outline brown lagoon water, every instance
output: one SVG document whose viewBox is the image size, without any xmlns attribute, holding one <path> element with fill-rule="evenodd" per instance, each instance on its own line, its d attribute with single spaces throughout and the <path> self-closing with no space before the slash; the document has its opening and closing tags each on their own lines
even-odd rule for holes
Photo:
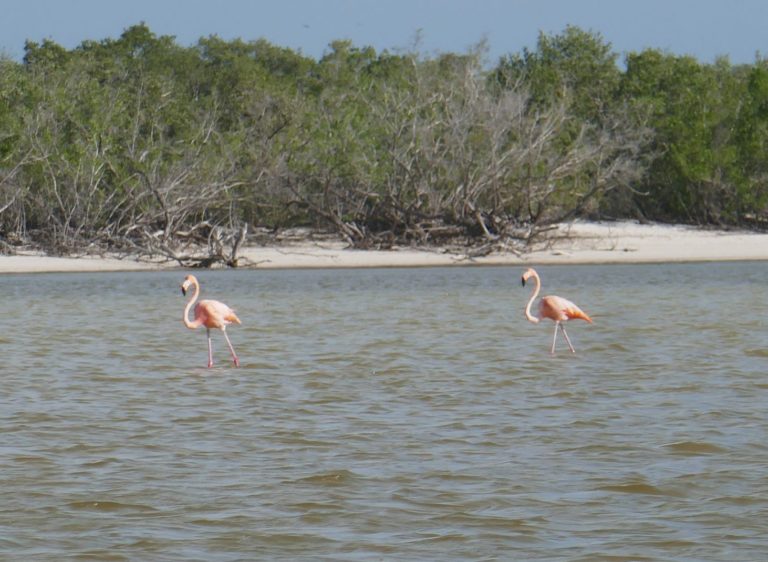
<svg viewBox="0 0 768 562">
<path fill-rule="evenodd" d="M 203 294 L 234 306 L 245 323 L 229 331 L 244 366 L 232 369 L 223 338 L 215 333 L 216 369 L 206 370 L 205 331 L 190 332 L 181 325 L 183 272 L 104 274 L 9 275 L 0 277 L 1 302 L 0 477 L 0 558 L 8 560 L 165 560 L 204 561 L 267 560 L 763 560 L 768 547 L 768 263 L 540 267 L 545 291 L 571 298 L 593 316 L 595 325 L 570 323 L 569 333 L 579 353 L 548 355 L 552 324 L 533 326 L 521 314 L 530 290 L 520 286 L 521 267 L 497 268 L 200 272 Z"/>
</svg>

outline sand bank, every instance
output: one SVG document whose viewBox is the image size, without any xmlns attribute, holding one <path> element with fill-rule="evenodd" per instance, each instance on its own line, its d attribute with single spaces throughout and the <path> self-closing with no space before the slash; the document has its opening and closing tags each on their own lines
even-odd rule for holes
<svg viewBox="0 0 768 562">
<path fill-rule="evenodd" d="M 536 244 L 527 252 L 521 255 L 515 252 L 496 252 L 480 258 L 433 249 L 400 248 L 386 251 L 349 250 L 343 242 L 299 243 L 276 247 L 249 247 L 242 255 L 258 268 L 325 267 L 396 267 L 470 265 L 574 264 L 642 263 L 749 260 L 768 260 L 768 234 L 739 231 L 710 230 L 684 226 L 639 224 L 631 221 L 616 222 L 577 222 L 561 226 L 550 232 L 548 241 Z"/>
<path fill-rule="evenodd" d="M 465 265 L 586 264 L 753 260 L 768 260 L 768 234 L 739 231 L 721 231 L 669 225 L 643 225 L 625 220 L 621 222 L 577 222 L 559 227 L 550 233 L 550 241 L 533 246 L 530 252 L 520 255 L 511 251 L 476 257 L 432 249 L 401 248 L 384 251 L 352 250 L 343 241 L 295 241 L 267 247 L 251 246 L 241 252 L 243 266 L 260 268 L 411 267 Z M 66 258 L 28 254 L 0 257 L 0 273 L 118 271 L 172 269 L 178 266 L 175 262 L 150 262 L 127 258 L 93 257 Z"/>
</svg>

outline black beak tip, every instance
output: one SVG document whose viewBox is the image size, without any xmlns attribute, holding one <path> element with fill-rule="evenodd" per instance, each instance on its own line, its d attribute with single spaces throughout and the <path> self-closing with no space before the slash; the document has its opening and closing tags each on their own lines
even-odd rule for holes
<svg viewBox="0 0 768 562">
<path fill-rule="evenodd" d="M 186 289 L 183 287 L 181 287 L 181 289 L 182 295 L 186 296 Z"/>
<path fill-rule="evenodd" d="M 526 283 L 526 282 L 525 278 L 522 278 L 521 281 L 522 286 L 524 287 Z"/>
</svg>

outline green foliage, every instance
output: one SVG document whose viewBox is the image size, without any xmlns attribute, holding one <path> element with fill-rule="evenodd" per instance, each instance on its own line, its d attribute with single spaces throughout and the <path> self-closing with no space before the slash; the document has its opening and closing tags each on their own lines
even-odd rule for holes
<svg viewBox="0 0 768 562">
<path fill-rule="evenodd" d="M 523 49 L 522 53 L 508 55 L 502 58 L 494 73 L 495 78 L 506 86 L 524 84 L 530 93 L 532 102 L 544 105 L 556 104 L 568 99 L 571 111 L 580 117 L 597 121 L 613 102 L 621 76 L 617 63 L 617 56 L 599 34 L 584 31 L 574 26 L 567 26 L 562 34 L 552 36 L 540 32 L 536 50 Z"/>
<path fill-rule="evenodd" d="M 359 246 L 400 242 L 431 243 L 464 236 L 468 241 L 526 237 L 550 223 L 578 216 L 641 216 L 658 220 L 726 224 L 762 224 L 768 200 L 768 63 L 734 67 L 722 59 L 711 65 L 652 49 L 626 55 L 624 70 L 617 65 L 617 55 L 600 35 L 569 26 L 560 35 L 541 34 L 534 49 L 506 55 L 493 68 L 485 68 L 482 50 L 426 57 L 417 53 L 391 53 L 336 40 L 318 61 L 265 41 L 224 40 L 212 35 L 187 48 L 139 23 L 112 40 L 86 41 L 70 51 L 49 40 L 26 43 L 23 62 L 0 59 L 0 236 L 35 242 L 52 251 L 69 252 L 93 242 L 116 248 L 166 248 L 187 239 L 210 240 L 220 228 L 234 230 L 244 224 L 274 228 L 302 225 L 332 228 Z"/>
<path fill-rule="evenodd" d="M 655 134 L 654 148 L 656 155 L 641 187 L 650 196 L 637 201 L 647 215 L 668 220 L 703 223 L 737 223 L 743 210 L 743 202 L 738 196 L 744 178 L 739 160 L 740 144 L 733 133 L 744 95 L 744 79 L 724 59 L 713 65 L 703 65 L 691 57 L 680 57 L 649 50 L 628 56 L 623 89 L 623 94 L 648 110 L 650 124 Z"/>
<path fill-rule="evenodd" d="M 753 216 L 757 216 L 768 207 L 768 164 L 765 157 L 768 146 L 768 65 L 763 61 L 757 64 L 746 73 L 746 91 L 739 99 L 744 100 L 737 113 L 734 126 L 735 132 L 735 144 L 738 149 L 736 163 L 741 173 L 740 181 L 736 184 L 739 218 Z"/>
</svg>

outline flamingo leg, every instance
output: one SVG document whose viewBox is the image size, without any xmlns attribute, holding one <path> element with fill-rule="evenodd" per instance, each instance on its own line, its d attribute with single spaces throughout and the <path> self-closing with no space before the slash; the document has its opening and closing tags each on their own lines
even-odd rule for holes
<svg viewBox="0 0 768 562">
<path fill-rule="evenodd" d="M 212 368 L 213 366 L 212 342 L 211 338 L 210 329 L 206 328 L 207 333 L 208 355 L 208 368 Z"/>
<path fill-rule="evenodd" d="M 557 337 L 558 329 L 560 325 L 559 321 L 555 323 L 555 327 L 553 336 L 553 340 L 551 350 L 551 354 L 555 355 L 555 350 Z"/>
<path fill-rule="evenodd" d="M 223 333 L 230 350 L 233 360 L 234 365 L 238 367 L 239 367 L 239 360 L 237 356 L 226 331 L 223 327 L 222 330 Z"/>
<path fill-rule="evenodd" d="M 562 331 L 566 341 L 572 353 L 575 353 L 575 350 L 569 338 L 565 329 L 564 325 L 560 324 L 559 325 Z"/>
</svg>

